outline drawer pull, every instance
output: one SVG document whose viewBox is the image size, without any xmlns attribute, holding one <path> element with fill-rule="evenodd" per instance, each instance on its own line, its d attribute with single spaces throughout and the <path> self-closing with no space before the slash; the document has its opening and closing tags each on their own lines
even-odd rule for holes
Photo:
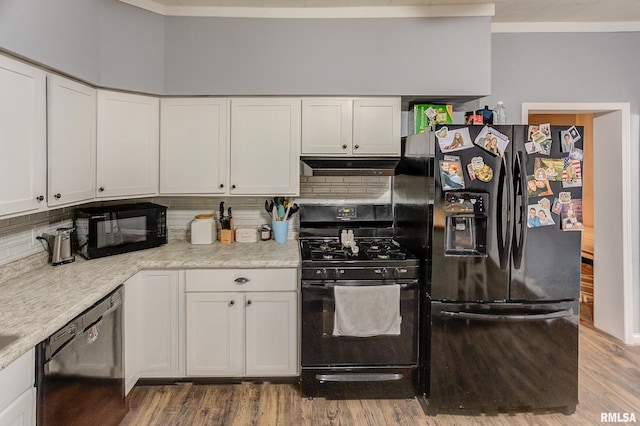
<svg viewBox="0 0 640 426">
<path fill-rule="evenodd" d="M 237 284 L 244 284 L 250 281 L 250 279 L 245 277 L 239 277 L 234 280 Z"/>
<path fill-rule="evenodd" d="M 232 299 L 229 303 L 229 306 L 231 306 L 235 305 L 235 301 L 233 300 Z"/>
</svg>

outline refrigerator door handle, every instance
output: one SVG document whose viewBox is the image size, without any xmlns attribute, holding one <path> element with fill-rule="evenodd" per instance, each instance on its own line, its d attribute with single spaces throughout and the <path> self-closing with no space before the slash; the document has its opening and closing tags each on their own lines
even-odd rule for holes
<svg viewBox="0 0 640 426">
<path fill-rule="evenodd" d="M 508 154 L 506 151 L 503 156 L 500 168 L 498 186 L 499 190 L 498 195 L 496 213 L 497 235 L 497 239 L 500 267 L 503 271 L 507 269 L 510 252 L 511 232 L 510 222 L 511 220 L 511 199 L 510 184 L 506 178 L 508 158 Z M 503 210 L 505 193 L 507 200 L 507 210 L 505 215 Z"/>
<path fill-rule="evenodd" d="M 574 315 L 573 309 L 567 309 L 563 310 L 543 313 L 525 314 L 496 314 L 468 312 L 463 312 L 441 311 L 440 314 L 445 317 L 456 319 L 472 320 L 479 321 L 494 321 L 511 322 L 534 321 L 540 321 L 563 318 L 570 317 Z"/>
<path fill-rule="evenodd" d="M 514 241 L 513 245 L 514 253 L 514 269 L 520 269 L 524 252 L 524 248 L 526 244 L 527 232 L 527 180 L 526 172 L 523 169 L 525 161 L 523 152 L 518 152 L 516 158 L 516 172 L 514 172 L 514 198 L 520 195 L 520 203 L 519 216 L 518 220 L 514 221 L 514 229 L 519 223 L 519 235 L 514 231 Z"/>
</svg>

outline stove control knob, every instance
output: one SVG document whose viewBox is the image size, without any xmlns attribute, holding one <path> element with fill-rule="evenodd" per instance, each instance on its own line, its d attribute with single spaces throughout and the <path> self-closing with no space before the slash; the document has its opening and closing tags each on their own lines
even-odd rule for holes
<svg viewBox="0 0 640 426">
<path fill-rule="evenodd" d="M 329 277 L 329 271 L 327 269 L 323 268 L 322 270 L 319 270 L 319 272 L 321 279 L 328 279 Z"/>
<path fill-rule="evenodd" d="M 335 268 L 334 273 L 334 280 L 335 280 L 339 279 L 341 275 L 344 271 L 337 268 Z"/>
<path fill-rule="evenodd" d="M 386 279 L 388 276 L 388 272 L 386 268 L 382 268 L 380 271 L 380 274 L 383 279 Z"/>
</svg>

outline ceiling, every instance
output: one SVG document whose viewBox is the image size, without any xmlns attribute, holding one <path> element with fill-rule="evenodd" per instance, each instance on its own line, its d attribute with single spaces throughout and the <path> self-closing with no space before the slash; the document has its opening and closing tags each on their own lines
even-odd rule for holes
<svg viewBox="0 0 640 426">
<path fill-rule="evenodd" d="M 496 0 L 490 4 L 485 0 L 119 0 L 127 3 L 166 15 L 225 16 L 250 16 L 267 11 L 269 17 L 288 9 L 297 9 L 309 13 L 317 13 L 322 16 L 334 16 L 325 14 L 327 10 L 346 10 L 363 9 L 364 17 L 374 14 L 378 17 L 384 16 L 384 11 L 388 11 L 390 16 L 397 16 L 400 10 L 409 17 L 414 10 L 418 16 L 436 16 L 418 12 L 430 9 L 448 16 L 447 12 L 438 12 L 450 7 L 454 9 L 467 8 L 471 10 L 481 10 L 480 15 L 493 15 L 492 22 L 497 23 L 574 22 L 602 23 L 607 22 L 640 22 L 640 0 Z M 280 17 L 291 17 L 290 13 Z"/>
</svg>

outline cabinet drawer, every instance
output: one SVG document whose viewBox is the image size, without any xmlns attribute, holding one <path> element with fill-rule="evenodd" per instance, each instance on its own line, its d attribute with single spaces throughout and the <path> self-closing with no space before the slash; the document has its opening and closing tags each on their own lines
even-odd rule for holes
<svg viewBox="0 0 640 426">
<path fill-rule="evenodd" d="M 237 291 L 293 291 L 297 290 L 298 285 L 296 269 L 293 268 L 289 269 L 195 269 L 186 271 L 186 292 Z"/>
<path fill-rule="evenodd" d="M 34 386 L 35 380 L 35 351 L 32 349 L 0 371 L 0 412 L 8 406 L 28 389 Z"/>
</svg>

